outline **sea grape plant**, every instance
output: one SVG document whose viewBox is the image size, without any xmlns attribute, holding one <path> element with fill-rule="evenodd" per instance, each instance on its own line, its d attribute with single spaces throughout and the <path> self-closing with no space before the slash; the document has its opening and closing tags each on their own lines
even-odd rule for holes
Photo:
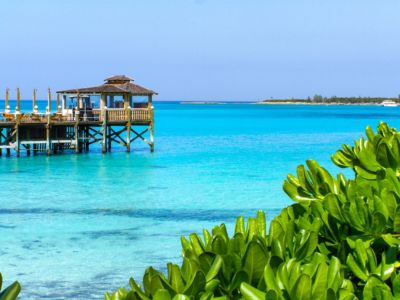
<svg viewBox="0 0 400 300">
<path fill-rule="evenodd" d="M 166 275 L 150 267 L 145 271 L 142 288 L 135 280 L 130 279 L 130 291 L 123 288 L 111 294 L 106 294 L 106 300 L 129 299 L 158 299 L 162 300 L 177 299 L 308 299 L 400 299 L 400 133 L 381 122 L 375 134 L 369 126 L 366 131 L 367 139 L 362 138 L 352 147 L 345 145 L 333 155 L 332 160 L 338 167 L 351 168 L 354 172 L 354 178 L 348 179 L 342 174 L 334 176 L 313 160 L 306 161 L 306 166 L 299 166 L 295 175 L 289 174 L 283 185 L 284 191 L 295 203 L 283 209 L 279 215 L 270 222 L 268 233 L 264 213 L 258 212 L 256 218 L 250 218 L 246 225 L 243 217 L 238 217 L 233 237 L 228 235 L 225 225 L 216 226 L 211 232 L 204 230 L 202 237 L 192 233 L 188 238 L 182 238 L 183 261 L 181 266 L 168 263 Z"/>
<path fill-rule="evenodd" d="M 16 281 L 7 287 L 3 290 L 2 291 L 2 287 L 3 281 L 2 275 L 0 272 L 0 300 L 15 300 L 20 292 L 21 288 L 20 284 Z"/>
</svg>

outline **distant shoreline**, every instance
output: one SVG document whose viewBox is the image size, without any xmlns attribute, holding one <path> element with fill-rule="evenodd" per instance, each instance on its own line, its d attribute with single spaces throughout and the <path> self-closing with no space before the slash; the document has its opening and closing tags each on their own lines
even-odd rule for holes
<svg viewBox="0 0 400 300">
<path fill-rule="evenodd" d="M 379 103 L 350 103 L 332 102 L 328 103 L 320 102 L 305 102 L 285 101 L 262 101 L 260 102 L 256 102 L 256 104 L 261 105 L 309 105 L 330 106 L 380 106 L 383 104 Z"/>
</svg>

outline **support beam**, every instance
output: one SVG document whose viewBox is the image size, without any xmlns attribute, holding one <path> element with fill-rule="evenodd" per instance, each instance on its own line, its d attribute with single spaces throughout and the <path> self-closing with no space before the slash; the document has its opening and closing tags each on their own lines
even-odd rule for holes
<svg viewBox="0 0 400 300">
<path fill-rule="evenodd" d="M 89 150 L 89 131 L 88 126 L 85 126 L 85 151 L 88 152 Z"/>
<path fill-rule="evenodd" d="M 107 107 L 105 106 L 102 111 L 102 117 L 103 121 L 102 128 L 103 135 L 102 148 L 102 153 L 106 153 L 107 151 Z"/>
<path fill-rule="evenodd" d="M 107 148 L 110 153 L 112 146 L 112 142 L 113 140 L 109 137 L 110 135 L 111 129 L 112 131 L 111 126 L 106 126 L 106 132 L 107 144 Z"/>
<path fill-rule="evenodd" d="M 20 157 L 20 148 L 19 131 L 19 123 L 17 122 L 15 129 L 15 138 L 16 140 L 15 145 L 15 149 L 17 157 Z"/>
<path fill-rule="evenodd" d="M 150 145 L 150 151 L 153 152 L 154 152 L 154 122 L 152 122 L 151 121 L 149 130 L 150 132 L 150 142 L 149 147 Z"/>
<path fill-rule="evenodd" d="M 6 142 L 9 144 L 11 141 L 11 129 L 7 128 L 6 132 L 7 136 Z M 8 158 L 11 154 L 11 152 L 10 148 L 7 148 L 6 151 L 6 155 Z"/>
<path fill-rule="evenodd" d="M 75 113 L 75 124 L 74 129 L 75 147 L 75 152 L 78 153 L 79 153 L 79 121 L 80 117 L 79 110 L 78 108 Z"/>
<path fill-rule="evenodd" d="M 3 128 L 0 128 L 0 145 L 2 145 L 3 132 Z M 2 148 L 0 148 L 0 158 L 2 155 Z"/>
<path fill-rule="evenodd" d="M 46 127 L 46 152 L 49 157 L 51 154 L 51 147 L 50 130 L 50 124 L 47 124 Z"/>
<path fill-rule="evenodd" d="M 127 152 L 130 152 L 131 150 L 131 142 L 130 144 L 131 138 L 131 134 L 130 136 L 131 130 L 131 119 L 132 111 L 130 106 L 128 106 L 128 107 L 126 110 L 127 121 L 126 130 L 126 146 Z"/>
<path fill-rule="evenodd" d="M 150 118 L 151 120 L 149 125 L 150 137 L 150 142 L 149 144 L 151 153 L 152 152 L 154 152 L 154 108 L 152 102 L 152 95 L 149 95 L 148 98 L 148 108 L 150 111 Z"/>
</svg>

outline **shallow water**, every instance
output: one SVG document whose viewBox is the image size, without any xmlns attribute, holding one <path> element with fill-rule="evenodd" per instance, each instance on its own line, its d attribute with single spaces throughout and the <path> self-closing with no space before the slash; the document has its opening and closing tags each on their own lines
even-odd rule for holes
<svg viewBox="0 0 400 300">
<path fill-rule="evenodd" d="M 297 165 L 310 158 L 315 159 L 335 173 L 339 170 L 330 164 L 330 155 L 344 143 L 351 143 L 362 134 L 367 124 L 376 126 L 381 119 L 400 128 L 400 108 L 387 108 L 372 106 L 264 106 L 247 104 L 207 105 L 180 105 L 176 103 L 156 103 L 156 151 L 151 154 L 146 146 L 139 142 L 135 144 L 133 152 L 127 155 L 122 148 L 114 147 L 112 154 L 102 155 L 97 147 L 90 154 L 0 158 L 0 269 L 7 285 L 17 278 L 23 287 L 20 299 L 101 299 L 104 292 L 126 285 L 130 275 L 140 280 L 146 266 L 152 265 L 163 270 L 168 261 L 180 262 L 180 237 L 225 222 L 231 230 L 237 215 L 253 216 L 258 209 L 266 209 L 269 220 L 291 202 L 281 189 L 286 173 L 294 172 Z"/>
</svg>

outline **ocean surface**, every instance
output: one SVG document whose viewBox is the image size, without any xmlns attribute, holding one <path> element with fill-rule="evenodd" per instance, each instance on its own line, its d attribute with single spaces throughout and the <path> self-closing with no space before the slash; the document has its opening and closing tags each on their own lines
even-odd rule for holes
<svg viewBox="0 0 400 300">
<path fill-rule="evenodd" d="M 253 216 L 259 208 L 265 210 L 270 221 L 280 209 L 292 203 L 282 190 L 282 183 L 288 173 L 295 172 L 295 167 L 311 157 L 333 172 L 341 171 L 330 162 L 330 156 L 344 143 L 351 143 L 362 135 L 366 126 L 370 124 L 375 128 L 381 119 L 396 127 L 400 127 L 400 108 L 387 108 L 376 106 L 275 106 L 246 104 L 196 105 L 155 102 L 155 152 L 150 154 L 148 146 L 136 140 L 130 155 L 116 145 L 111 153 L 103 155 L 98 147 L 91 149 L 90 153 L 47 156 L 0 158 L 0 269 L 7 285 L 17 278 L 22 285 L 21 299 L 102 299 L 104 293 L 126 285 L 130 276 L 140 280 L 146 267 L 151 265 L 164 271 L 167 261 L 180 262 L 180 237 L 225 222 L 232 233 L 234 221 L 238 215 Z M 31 103 L 23 103 L 23 108 L 30 109 Z"/>
</svg>

